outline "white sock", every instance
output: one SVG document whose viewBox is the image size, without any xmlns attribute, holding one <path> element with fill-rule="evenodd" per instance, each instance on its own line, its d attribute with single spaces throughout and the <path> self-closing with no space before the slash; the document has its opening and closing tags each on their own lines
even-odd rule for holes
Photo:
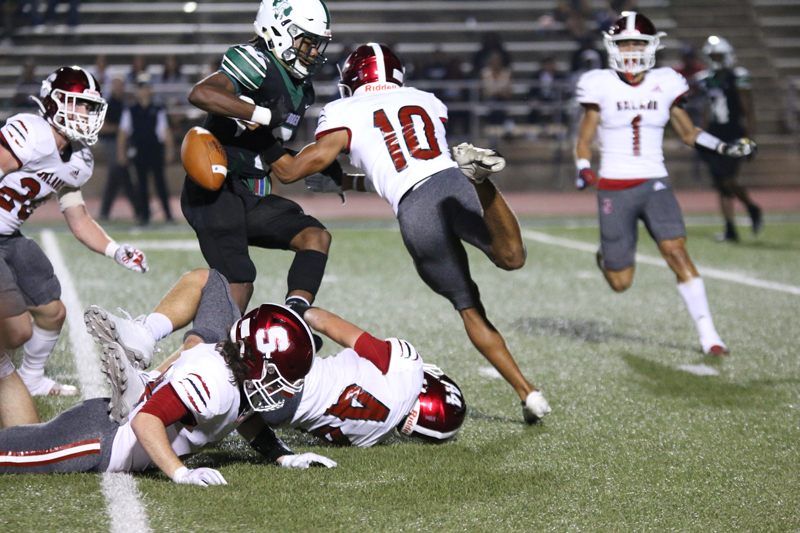
<svg viewBox="0 0 800 533">
<path fill-rule="evenodd" d="M 701 339 L 715 338 L 720 339 L 714 325 L 707 299 L 703 280 L 700 278 L 695 278 L 687 282 L 678 284 L 678 289 L 685 302 L 690 314 L 696 325 L 698 333 Z"/>
<path fill-rule="evenodd" d="M 15 368 L 11 359 L 9 355 L 4 352 L 0 357 L 0 380 L 8 376 L 14 372 Z"/>
<path fill-rule="evenodd" d="M 34 324 L 32 325 L 33 332 L 31 337 L 24 345 L 24 353 L 23 362 L 18 372 L 23 379 L 28 382 L 34 381 L 40 379 L 44 376 L 44 367 L 59 338 L 60 331 L 51 331 L 45 330 Z"/>
<path fill-rule="evenodd" d="M 155 313 L 155 312 L 148 315 L 145 320 L 145 325 L 153 336 L 156 342 L 171 334 L 173 330 L 173 326 L 170 320 L 167 316 L 160 313 Z"/>
</svg>

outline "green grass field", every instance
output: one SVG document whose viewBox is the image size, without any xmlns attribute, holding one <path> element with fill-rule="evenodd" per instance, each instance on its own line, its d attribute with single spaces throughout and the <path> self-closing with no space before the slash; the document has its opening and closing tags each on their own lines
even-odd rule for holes
<svg viewBox="0 0 800 533">
<path fill-rule="evenodd" d="M 175 485 L 159 472 L 134 474 L 151 531 L 239 532 L 244 531 L 323 532 L 380 531 L 799 531 L 800 527 L 800 328 L 798 321 L 800 273 L 800 223 L 768 224 L 763 237 L 734 246 L 712 243 L 717 226 L 689 226 L 689 249 L 696 264 L 736 275 L 738 280 L 761 280 L 783 284 L 772 290 L 706 275 L 705 283 L 717 328 L 733 354 L 715 361 L 701 354 L 695 328 L 676 289 L 673 275 L 662 265 L 639 264 L 632 289 L 617 295 L 606 286 L 590 252 L 529 239 L 527 264 L 520 272 L 504 273 L 471 249 L 472 270 L 492 321 L 502 331 L 524 374 L 545 392 L 554 411 L 539 426 L 524 426 L 517 396 L 471 346 L 450 303 L 428 290 L 416 275 L 394 223 L 331 223 L 334 244 L 317 303 L 380 337 L 396 336 L 410 340 L 428 362 L 436 363 L 462 387 L 470 411 L 457 440 L 437 447 L 397 436 L 387 445 L 365 450 L 323 447 L 305 434 L 281 434 L 297 452 L 313 451 L 337 460 L 339 468 L 290 471 L 264 464 L 236 435 L 188 463 L 221 469 L 229 485 L 207 488 Z M 140 277 L 86 250 L 68 233 L 55 234 L 81 304 L 125 309 L 135 315 L 148 312 L 186 269 L 205 266 L 200 251 L 180 249 L 195 238 L 187 227 L 113 236 L 120 242 L 135 242 L 146 251 L 152 272 Z M 0 480 L 0 532 L 39 531 L 90 532 L 110 530 L 112 521 L 98 474 L 5 477 Z M 259 273 L 253 302 L 282 300 L 291 253 L 253 251 Z M 558 222 L 527 220 L 526 229 L 596 246 L 597 228 L 567 228 Z M 66 327 L 47 372 L 70 383 L 79 383 Z M 75 402 L 49 398 L 36 401 L 45 420 Z M 638 252 L 653 257 L 658 252 L 643 230 Z M 179 345 L 180 333 L 162 342 L 162 357 Z M 335 354 L 333 342 L 327 341 L 321 355 Z"/>
</svg>

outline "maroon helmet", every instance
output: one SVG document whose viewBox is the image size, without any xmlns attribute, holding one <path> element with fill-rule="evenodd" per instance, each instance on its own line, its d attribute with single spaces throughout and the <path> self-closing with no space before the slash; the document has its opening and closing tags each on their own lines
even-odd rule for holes
<svg viewBox="0 0 800 533">
<path fill-rule="evenodd" d="M 466 412 L 466 404 L 463 397 L 463 393 L 455 382 L 444 374 L 437 366 L 425 364 L 424 369 L 424 378 L 422 390 L 414 407 L 406 418 L 398 427 L 402 434 L 417 437 L 428 442 L 441 443 L 455 436 L 462 426 Z"/>
<path fill-rule="evenodd" d="M 386 44 L 368 43 L 358 47 L 347 59 L 344 66 L 340 72 L 340 81 L 338 85 L 342 98 L 352 96 L 363 87 L 363 92 L 375 91 L 403 86 L 404 80 L 404 67 L 400 60 Z"/>
<path fill-rule="evenodd" d="M 655 59 L 656 51 L 661 48 L 660 43 L 660 38 L 667 35 L 663 32 L 657 32 L 653 23 L 644 15 L 632 11 L 623 13 L 621 17 L 604 34 L 604 42 L 609 58 L 609 67 L 618 72 L 625 74 L 630 78 L 655 66 Z M 643 50 L 621 52 L 618 45 L 619 41 L 642 41 L 645 45 Z"/>
<path fill-rule="evenodd" d="M 248 348 L 254 359 L 245 360 L 251 371 L 243 385 L 246 396 L 252 408 L 257 411 L 270 411 L 280 408 L 284 402 L 283 396 L 291 396 L 300 392 L 304 383 L 304 378 L 311 369 L 315 352 L 311 330 L 298 314 L 286 306 L 275 304 L 263 304 L 245 315 L 232 326 L 230 334 L 231 342 L 242 342 L 243 355 L 248 352 L 243 349 Z"/>
<path fill-rule="evenodd" d="M 39 98 L 30 96 L 39 106 L 44 118 L 71 141 L 82 141 L 90 146 L 97 142 L 99 133 L 104 121 L 107 105 L 102 96 L 99 84 L 93 75 L 78 66 L 60 68 L 42 82 Z"/>
</svg>

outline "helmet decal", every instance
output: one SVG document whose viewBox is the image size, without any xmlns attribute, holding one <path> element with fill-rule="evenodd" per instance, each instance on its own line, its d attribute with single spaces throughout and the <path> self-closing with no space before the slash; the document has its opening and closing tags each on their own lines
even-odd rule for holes
<svg viewBox="0 0 800 533">
<path fill-rule="evenodd" d="M 358 47 L 346 60 L 344 67 L 340 69 L 340 81 L 338 85 L 341 96 L 346 97 L 361 93 L 396 88 L 404 85 L 404 76 L 405 70 L 399 57 L 385 44 L 373 43 L 368 43 Z"/>
</svg>

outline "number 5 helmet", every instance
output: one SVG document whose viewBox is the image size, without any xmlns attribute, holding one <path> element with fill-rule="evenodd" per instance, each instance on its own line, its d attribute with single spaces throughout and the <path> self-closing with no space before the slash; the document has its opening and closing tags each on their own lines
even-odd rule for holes
<svg viewBox="0 0 800 533">
<path fill-rule="evenodd" d="M 33 96 L 29 97 L 39 105 L 42 116 L 55 128 L 71 141 L 81 141 L 90 146 L 97 142 L 99 132 L 103 125 L 108 103 L 103 99 L 98 81 L 90 73 L 79 67 L 63 67 L 48 76 L 42 83 L 39 98 Z"/>
<path fill-rule="evenodd" d="M 326 61 L 324 53 L 331 38 L 329 11 L 322 0 L 262 0 L 254 23 L 255 33 L 264 39 L 269 50 L 285 65 L 292 76 L 301 79 L 312 76 Z"/>
<path fill-rule="evenodd" d="M 375 91 L 403 86 L 405 70 L 401 61 L 387 45 L 375 43 L 368 43 L 358 47 L 347 59 L 344 66 L 340 72 L 340 81 L 338 85 L 342 98 L 352 96 L 357 93 Z"/>
<path fill-rule="evenodd" d="M 705 60 L 711 70 L 716 71 L 724 69 L 733 69 L 736 62 L 736 58 L 733 47 L 726 39 L 716 36 L 710 36 L 705 43 L 702 50 Z"/>
<path fill-rule="evenodd" d="M 311 331 L 299 315 L 289 308 L 279 304 L 263 304 L 245 315 L 232 326 L 229 340 L 240 345 L 240 356 L 250 371 L 243 384 L 243 388 L 248 401 L 253 409 L 261 412 L 272 411 L 282 407 L 285 395 L 290 397 L 302 390 L 305 376 L 310 371 L 315 353 L 315 348 Z"/>
<path fill-rule="evenodd" d="M 461 428 L 466 412 L 466 404 L 461 391 L 457 384 L 443 373 L 437 366 L 425 364 L 424 369 L 424 378 L 422 390 L 412 410 L 406 418 L 398 427 L 401 433 L 434 443 L 440 443 L 448 440 L 455 436 Z"/>
<path fill-rule="evenodd" d="M 663 32 L 657 32 L 653 23 L 644 15 L 632 12 L 623 12 L 621 17 L 609 28 L 608 32 L 604 32 L 604 42 L 609 58 L 609 68 L 624 74 L 630 79 L 640 73 L 655 67 L 656 51 L 661 48 L 659 39 L 667 34 Z M 617 43 L 631 40 L 645 42 L 644 50 L 621 52 Z"/>
</svg>

